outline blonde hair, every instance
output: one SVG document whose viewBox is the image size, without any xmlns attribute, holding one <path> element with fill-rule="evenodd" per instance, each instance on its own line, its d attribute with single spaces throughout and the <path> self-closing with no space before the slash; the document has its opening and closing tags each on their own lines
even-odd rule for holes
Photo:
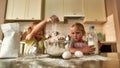
<svg viewBox="0 0 120 68">
<path fill-rule="evenodd" d="M 31 24 L 30 25 L 27 30 L 28 34 L 29 33 L 33 30 L 34 26 L 35 26 L 40 22 L 34 22 Z"/>
<path fill-rule="evenodd" d="M 71 28 L 75 27 L 83 32 L 84 35 L 86 33 L 84 28 L 83 24 L 77 22 L 75 23 L 71 26 Z"/>
<path fill-rule="evenodd" d="M 28 31 L 25 31 L 22 35 L 21 40 L 24 40 L 29 33 L 31 33 L 32 29 L 33 31 L 34 26 L 35 26 L 40 22 L 38 21 L 36 22 L 34 22 L 31 24 L 30 25 L 27 30 Z"/>
</svg>

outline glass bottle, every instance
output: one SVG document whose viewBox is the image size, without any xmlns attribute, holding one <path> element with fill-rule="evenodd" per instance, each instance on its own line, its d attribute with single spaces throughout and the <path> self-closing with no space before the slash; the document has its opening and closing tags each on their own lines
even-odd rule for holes
<svg viewBox="0 0 120 68">
<path fill-rule="evenodd" d="M 94 54 L 99 54 L 98 43 L 98 39 L 97 34 L 95 30 L 95 27 L 93 26 L 89 26 L 89 30 L 87 34 L 88 47 L 89 46 L 94 45 L 95 49 Z"/>
</svg>

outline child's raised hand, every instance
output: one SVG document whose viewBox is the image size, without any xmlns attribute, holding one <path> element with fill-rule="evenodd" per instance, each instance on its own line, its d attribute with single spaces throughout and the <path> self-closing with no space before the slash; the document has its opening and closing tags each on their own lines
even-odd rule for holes
<svg viewBox="0 0 120 68">
<path fill-rule="evenodd" d="M 59 19 L 56 15 L 52 15 L 51 17 L 46 20 L 41 21 L 40 23 L 35 26 L 34 27 L 31 32 L 31 33 L 26 36 L 26 40 L 30 40 L 33 36 L 34 37 L 37 32 L 41 30 L 41 32 L 44 28 L 47 22 L 56 23 L 60 22 L 59 21 Z"/>
<path fill-rule="evenodd" d="M 59 21 L 59 19 L 56 15 L 52 15 L 51 17 L 47 19 L 47 22 L 56 23 L 60 22 Z"/>
</svg>

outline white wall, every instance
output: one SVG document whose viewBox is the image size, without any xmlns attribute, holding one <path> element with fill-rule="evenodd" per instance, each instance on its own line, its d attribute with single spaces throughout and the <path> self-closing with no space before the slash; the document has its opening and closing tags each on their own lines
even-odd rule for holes
<svg viewBox="0 0 120 68">
<path fill-rule="evenodd" d="M 105 39 L 106 37 L 105 41 L 110 42 L 116 42 L 116 35 L 115 31 L 114 18 L 112 13 L 111 16 L 110 14 L 107 18 L 107 22 L 106 22 L 103 27 L 103 31 L 105 34 Z"/>
</svg>

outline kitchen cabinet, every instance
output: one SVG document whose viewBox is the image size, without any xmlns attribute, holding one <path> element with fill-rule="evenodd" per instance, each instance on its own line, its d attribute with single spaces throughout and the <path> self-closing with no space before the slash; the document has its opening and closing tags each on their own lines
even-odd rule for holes
<svg viewBox="0 0 120 68">
<path fill-rule="evenodd" d="M 54 14 L 55 15 L 57 15 L 60 19 L 60 21 L 64 21 L 64 17 L 79 17 L 84 16 L 84 0 L 46 0 L 45 3 L 45 18 L 49 18 L 50 16 Z"/>
<path fill-rule="evenodd" d="M 57 15 L 59 17 L 60 21 L 64 21 L 63 10 L 63 0 L 46 0 L 45 3 L 45 18 L 48 18 L 52 15 Z"/>
<path fill-rule="evenodd" d="M 83 16 L 84 18 L 84 0 L 64 0 L 64 14 L 65 18 L 66 16 L 70 17 L 69 16 L 75 17 L 79 17 Z"/>
<path fill-rule="evenodd" d="M 41 20 L 41 0 L 8 0 L 7 4 L 6 15 L 6 20 Z"/>
<path fill-rule="evenodd" d="M 26 11 L 26 17 L 24 18 L 31 20 L 31 19 L 34 20 L 41 20 L 41 13 L 42 15 L 41 9 L 42 5 L 40 4 L 42 4 L 42 0 L 29 0 L 28 11 Z"/>
<path fill-rule="evenodd" d="M 104 0 L 84 0 L 84 7 L 85 17 L 84 22 L 88 22 L 92 23 L 93 22 L 97 22 L 98 24 L 98 22 L 102 23 L 106 21 L 106 17 L 105 6 Z"/>
</svg>

